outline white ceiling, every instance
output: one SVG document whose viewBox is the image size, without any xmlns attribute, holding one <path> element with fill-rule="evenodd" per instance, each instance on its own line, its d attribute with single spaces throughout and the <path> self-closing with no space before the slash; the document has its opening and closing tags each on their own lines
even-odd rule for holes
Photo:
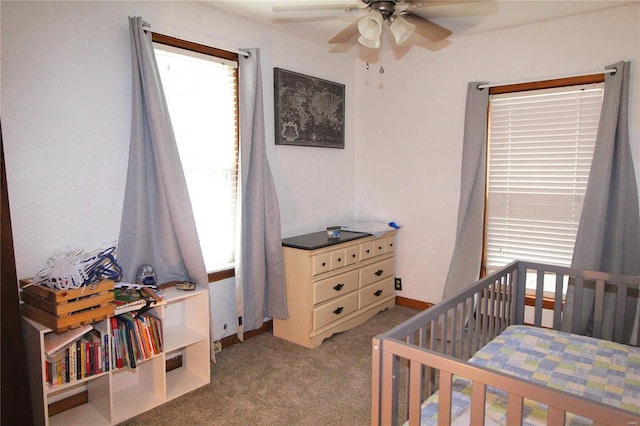
<svg viewBox="0 0 640 426">
<path fill-rule="evenodd" d="M 422 7 L 415 12 L 454 32 L 447 40 L 436 43 L 429 42 L 418 35 L 413 35 L 408 44 L 416 44 L 433 51 L 444 48 L 458 37 L 578 14 L 635 3 L 640 0 L 621 1 L 605 0 L 541 0 L 534 1 L 526 0 L 467 0 L 459 1 L 453 0 L 437 1 L 425 0 Z M 209 0 L 203 2 L 214 8 L 289 34 L 316 44 L 323 45 L 333 51 L 347 52 L 359 56 L 370 54 L 371 50 L 354 43 L 343 45 L 332 45 L 327 42 L 365 12 L 357 8 L 362 5 L 361 0 L 298 0 L 294 1 L 254 0 Z M 284 6 L 306 6 L 324 8 L 338 6 L 327 10 L 283 11 L 277 9 Z M 396 47 L 394 42 L 383 38 L 381 51 Z M 355 10 L 345 10 L 350 6 L 356 6 Z"/>
</svg>

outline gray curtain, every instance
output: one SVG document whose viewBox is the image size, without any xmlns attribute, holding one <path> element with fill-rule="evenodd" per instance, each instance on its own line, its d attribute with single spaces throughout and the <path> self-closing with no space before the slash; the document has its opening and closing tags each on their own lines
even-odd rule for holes
<svg viewBox="0 0 640 426">
<path fill-rule="evenodd" d="M 246 49 L 250 56 L 240 56 L 239 63 L 240 150 L 241 184 L 239 190 L 241 204 L 239 241 L 236 259 L 236 311 L 238 318 L 238 337 L 242 339 L 242 332 L 261 328 L 265 317 L 284 319 L 288 318 L 284 272 L 284 259 L 281 237 L 280 214 L 276 190 L 267 158 L 260 59 L 260 49 Z"/>
<path fill-rule="evenodd" d="M 640 219 L 637 187 L 629 140 L 628 111 L 630 62 L 619 62 L 607 68 L 616 68 L 615 73 L 606 75 L 604 96 L 595 149 L 572 261 L 572 267 L 624 274 L 640 275 Z M 573 331 L 581 333 L 590 333 L 595 290 L 585 285 L 579 329 Z M 613 322 L 615 315 L 615 295 L 606 291 L 602 336 L 609 339 L 613 339 Z M 626 299 L 624 342 L 629 342 L 636 312 L 637 299 L 637 295 Z M 562 324 L 563 330 L 572 330 L 571 320 L 575 301 L 575 290 L 572 284 L 568 289 Z"/>
<path fill-rule="evenodd" d="M 158 283 L 176 280 L 190 279 L 205 287 L 209 284 L 202 256 L 184 175 L 163 91 L 151 40 L 151 34 L 146 32 L 141 17 L 129 17 L 132 54 L 133 76 L 132 85 L 132 122 L 128 170 L 119 241 L 118 260 L 123 269 L 123 281 L 134 283 L 138 267 L 143 264 L 153 265 Z"/>
<path fill-rule="evenodd" d="M 458 293 L 460 289 L 474 282 L 479 278 L 483 239 L 483 229 L 485 198 L 486 160 L 487 138 L 487 123 L 489 90 L 477 88 L 484 83 L 472 82 L 468 84 L 466 101 L 461 180 L 461 190 L 458 211 L 457 228 L 455 246 L 442 298 L 446 299 Z"/>
</svg>

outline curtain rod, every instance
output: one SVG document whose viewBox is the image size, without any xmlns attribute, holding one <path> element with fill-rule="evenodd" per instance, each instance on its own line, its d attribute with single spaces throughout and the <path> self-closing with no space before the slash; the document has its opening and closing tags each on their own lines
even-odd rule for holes
<svg viewBox="0 0 640 426">
<path fill-rule="evenodd" d="M 246 51 L 240 50 L 223 49 L 225 50 L 232 53 L 242 56 L 246 58 L 251 56 L 251 53 Z M 143 23 L 142 27 L 144 31 L 152 32 L 151 31 L 151 27 L 148 23 L 144 22 Z"/>
<path fill-rule="evenodd" d="M 615 68 L 611 68 L 600 71 L 578 75 L 561 76 L 552 78 L 544 79 L 547 80 L 553 80 L 567 78 L 581 77 L 590 75 L 599 74 L 611 74 L 616 72 L 618 70 Z M 525 81 L 505 83 L 489 83 L 480 85 L 476 88 L 481 89 L 503 86 L 514 85 L 526 83 L 531 83 L 530 79 L 529 81 Z"/>
</svg>

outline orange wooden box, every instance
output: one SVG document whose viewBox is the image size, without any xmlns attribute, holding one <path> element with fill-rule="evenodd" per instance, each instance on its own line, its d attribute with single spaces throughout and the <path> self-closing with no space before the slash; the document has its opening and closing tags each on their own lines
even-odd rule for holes
<svg viewBox="0 0 640 426">
<path fill-rule="evenodd" d="M 114 299 L 114 282 L 110 280 L 102 280 L 95 286 L 85 286 L 76 289 L 60 290 L 55 290 L 43 285 L 28 285 L 30 280 L 20 280 L 21 298 L 24 303 L 21 304 L 21 311 L 24 316 L 50 328 L 59 333 L 104 319 L 113 315 L 115 309 L 111 303 Z"/>
</svg>

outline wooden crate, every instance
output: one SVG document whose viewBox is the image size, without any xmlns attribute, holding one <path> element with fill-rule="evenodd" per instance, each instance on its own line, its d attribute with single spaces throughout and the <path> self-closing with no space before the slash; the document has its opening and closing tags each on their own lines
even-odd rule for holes
<svg viewBox="0 0 640 426">
<path fill-rule="evenodd" d="M 28 280 L 20 280 L 21 298 L 24 303 L 21 304 L 21 311 L 23 315 L 46 326 L 59 333 L 104 319 L 113 315 L 115 309 L 111 303 L 114 298 L 113 288 L 115 283 L 111 280 L 102 280 L 95 286 L 87 286 L 75 289 L 61 290 L 54 290 L 44 285 L 28 285 Z"/>
</svg>

